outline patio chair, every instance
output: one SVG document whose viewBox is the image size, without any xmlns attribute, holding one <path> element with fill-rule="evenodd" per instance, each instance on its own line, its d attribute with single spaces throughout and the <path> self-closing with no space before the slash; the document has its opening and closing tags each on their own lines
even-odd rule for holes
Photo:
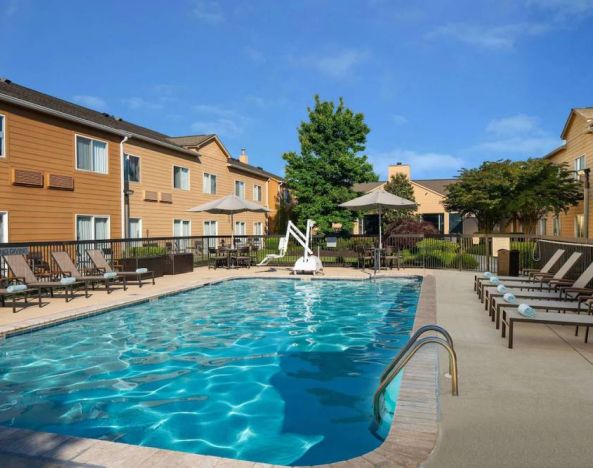
<svg viewBox="0 0 593 468">
<path fill-rule="evenodd" d="M 2 280 L 3 284 L 4 283 L 0 289 L 0 303 L 2 307 L 6 307 L 6 299 L 12 299 L 12 309 L 13 313 L 16 313 L 17 297 L 22 296 L 26 305 L 28 302 L 29 293 L 36 291 L 38 298 L 38 303 L 39 307 L 42 307 L 41 294 L 40 288 L 34 289 L 29 288 L 26 284 L 22 283 L 17 283 L 9 285 L 5 283 L 9 280 Z"/>
<path fill-rule="evenodd" d="M 88 287 L 89 283 L 93 289 L 95 284 L 100 283 L 104 284 L 105 287 L 108 294 L 111 294 L 111 284 L 118 282 L 122 282 L 124 290 L 127 290 L 126 277 L 120 277 L 116 274 L 112 275 L 106 273 L 103 275 L 90 275 L 86 276 L 81 273 L 73 262 L 67 252 L 63 251 L 56 251 L 52 252 L 52 256 L 58 267 L 64 276 L 74 278 L 78 281 L 84 282 Z"/>
<path fill-rule="evenodd" d="M 228 266 L 229 262 L 228 251 L 224 249 L 217 249 L 213 247 L 208 247 L 208 269 L 212 268 L 216 269 L 220 267 L 224 267 Z"/>
<path fill-rule="evenodd" d="M 382 259 L 386 268 L 388 265 L 391 270 L 395 261 L 396 266 L 399 271 L 400 267 L 401 259 L 402 258 L 398 251 L 393 247 L 387 247 L 383 256 L 382 254 Z"/>
<path fill-rule="evenodd" d="M 528 289 L 549 289 L 549 282 L 555 280 L 563 280 L 573 267 L 582 255 L 580 252 L 574 252 L 553 276 L 535 275 L 533 279 L 514 277 L 504 280 L 505 286 L 519 288 L 524 287 Z M 477 293 L 482 302 L 484 302 L 484 289 L 488 286 L 497 286 L 489 281 L 484 281 L 480 280 Z"/>
<path fill-rule="evenodd" d="M 118 276 L 125 277 L 126 279 L 131 278 L 135 279 L 138 283 L 139 287 L 142 287 L 143 283 L 143 277 L 148 277 L 152 279 L 152 284 L 155 285 L 155 276 L 154 271 L 150 271 L 146 269 L 141 268 L 135 271 L 118 271 L 112 269 L 104 255 L 100 250 L 90 249 L 86 251 L 94 267 L 94 273 L 117 273 Z"/>
<path fill-rule="evenodd" d="M 562 249 L 557 249 L 554 253 L 546 263 L 541 269 L 523 269 L 524 276 L 529 276 L 527 277 L 532 278 L 536 275 L 545 275 L 549 274 L 552 269 L 558 262 L 564 253 L 565 251 Z M 481 276 L 475 275 L 474 280 L 474 291 L 478 291 L 479 283 L 482 281 L 487 281 L 489 278 L 485 276 Z M 503 281 L 508 280 L 515 280 L 519 279 L 523 280 L 522 278 L 515 276 L 499 276 L 498 278 Z"/>
<path fill-rule="evenodd" d="M 37 278 L 23 255 L 5 255 L 4 259 L 15 280 L 23 281 L 29 288 L 49 291 L 52 298 L 54 295 L 54 289 L 63 289 L 65 293 L 65 298 L 66 302 L 74 298 L 74 288 L 81 285 L 85 285 L 85 295 L 88 299 L 88 288 L 86 282 L 80 281 L 75 281 L 71 283 L 65 283 L 61 281 L 41 281 Z"/>
<path fill-rule="evenodd" d="M 502 313 L 502 329 L 501 334 L 503 338 L 507 335 L 507 327 L 508 329 L 508 348 L 513 348 L 513 341 L 514 325 L 517 323 L 526 323 L 550 325 L 570 325 L 578 327 L 581 326 L 586 326 L 585 343 L 588 342 L 589 327 L 593 326 L 593 315 L 556 313 L 539 313 L 532 317 L 528 317 L 521 315 L 516 309 L 508 308 L 503 308 Z"/>
<path fill-rule="evenodd" d="M 372 250 L 368 248 L 364 247 L 358 247 L 357 250 L 358 258 L 357 263 L 358 267 L 363 269 L 368 265 L 372 267 L 374 264 L 374 254 Z"/>
<path fill-rule="evenodd" d="M 506 288 L 517 297 L 533 299 L 550 300 L 578 300 L 585 296 L 589 296 L 593 295 L 593 288 L 587 288 L 588 284 L 593 280 L 593 264 L 592 262 L 574 282 L 567 280 L 551 280 L 549 284 L 550 289 L 546 290 L 531 291 L 524 291 L 524 289 L 530 289 L 530 287 L 516 288 L 511 282 Z M 496 306 L 496 302 L 501 302 L 499 298 L 504 295 L 495 288 L 489 287 L 484 290 L 486 304 L 493 321 Z"/>
<path fill-rule="evenodd" d="M 251 250 L 250 246 L 244 246 L 239 248 L 236 254 L 233 258 L 237 267 L 243 267 L 250 268 L 252 259 L 251 254 Z"/>
</svg>

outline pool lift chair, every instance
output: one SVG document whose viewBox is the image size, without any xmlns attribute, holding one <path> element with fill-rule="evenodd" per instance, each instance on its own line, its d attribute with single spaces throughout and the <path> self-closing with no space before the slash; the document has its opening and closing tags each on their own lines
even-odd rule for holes
<svg viewBox="0 0 593 468">
<path fill-rule="evenodd" d="M 271 260 L 283 258 L 286 254 L 289 240 L 291 236 L 304 248 L 304 252 L 303 256 L 297 259 L 292 270 L 293 273 L 309 273 L 316 274 L 323 270 L 323 266 L 319 257 L 314 255 L 310 247 L 312 236 L 312 232 L 315 222 L 309 219 L 306 226 L 306 233 L 302 233 L 292 221 L 288 222 L 287 230 L 285 236 L 279 239 L 279 254 L 268 254 L 257 266 L 267 266 Z"/>
</svg>

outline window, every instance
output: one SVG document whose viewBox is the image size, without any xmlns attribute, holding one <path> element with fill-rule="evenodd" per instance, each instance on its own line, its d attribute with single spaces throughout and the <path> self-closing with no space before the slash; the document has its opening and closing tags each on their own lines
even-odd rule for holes
<svg viewBox="0 0 593 468">
<path fill-rule="evenodd" d="M 240 198 L 243 199 L 245 198 L 245 183 L 241 181 L 235 181 L 235 195 Z"/>
<path fill-rule="evenodd" d="M 234 231 L 235 235 L 246 235 L 246 223 L 242 221 L 236 221 L 235 223 L 235 227 Z"/>
<path fill-rule="evenodd" d="M 259 185 L 254 185 L 253 190 L 253 200 L 261 202 L 262 200 L 262 187 Z"/>
<path fill-rule="evenodd" d="M 85 215 L 79 215 L 76 219 L 76 240 L 92 240 L 109 239 L 109 217 Z"/>
<path fill-rule="evenodd" d="M 547 218 L 539 218 L 537 230 L 539 236 L 540 235 L 544 236 L 546 235 L 547 225 Z"/>
<path fill-rule="evenodd" d="M 142 220 L 139 218 L 131 218 L 129 219 L 128 230 L 128 234 L 129 238 L 141 238 L 142 236 Z"/>
<path fill-rule="evenodd" d="M 579 214 L 575 216 L 575 236 L 578 238 L 584 237 L 584 216 L 583 214 Z"/>
<path fill-rule="evenodd" d="M 173 185 L 175 189 L 189 190 L 189 169 L 183 167 L 173 166 Z"/>
<path fill-rule="evenodd" d="M 2 115 L 0 115 L 0 157 L 4 157 L 6 153 L 5 152 L 5 117 Z"/>
<path fill-rule="evenodd" d="M 140 158 L 136 156 L 130 155 L 125 155 L 125 176 L 127 181 L 132 182 L 140 182 Z"/>
<path fill-rule="evenodd" d="M 216 182 L 217 180 L 216 175 L 205 173 L 204 172 L 203 179 L 203 193 L 210 194 L 216 194 Z"/>
<path fill-rule="evenodd" d="M 580 174 L 577 172 L 585 169 L 585 156 L 583 155 L 575 159 L 574 164 L 575 175 L 574 176 L 577 181 L 580 177 Z"/>
<path fill-rule="evenodd" d="M 215 221 L 205 221 L 204 224 L 204 236 L 217 236 L 217 222 Z M 216 246 L 216 238 L 214 237 L 209 239 L 208 238 L 207 244 L 209 248 L 215 248 Z"/>
<path fill-rule="evenodd" d="M 8 242 L 8 213 L 6 212 L 0 212 L 0 243 L 3 243 Z"/>
<path fill-rule="evenodd" d="M 557 214 L 553 219 L 553 235 L 556 236 L 560 236 L 561 230 L 560 218 Z"/>
<path fill-rule="evenodd" d="M 190 221 L 188 220 L 174 220 L 174 237 L 187 237 L 191 235 L 191 228 Z"/>
<path fill-rule="evenodd" d="M 101 141 L 95 140 L 80 136 L 76 136 L 76 166 L 78 170 L 107 174 L 108 170 L 107 143 Z"/>
<path fill-rule="evenodd" d="M 261 222 L 256 222 L 254 223 L 254 227 L 253 234 L 256 235 L 263 235 L 263 223 Z"/>
</svg>

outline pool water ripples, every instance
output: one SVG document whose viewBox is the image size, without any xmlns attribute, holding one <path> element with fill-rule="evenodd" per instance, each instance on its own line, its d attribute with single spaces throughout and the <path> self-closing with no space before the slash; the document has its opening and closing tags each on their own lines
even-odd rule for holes
<svg viewBox="0 0 593 468">
<path fill-rule="evenodd" d="M 374 281 L 345 281 L 243 280 L 228 281 L 11 338 L 0 343 L 0 424 L 10 426 L 246 460 L 283 464 L 318 464 L 353 458 L 375 448 L 382 442 L 372 430 L 372 396 L 382 371 L 407 340 L 413 324 L 420 286 L 419 278 L 399 278 Z M 398 383 L 393 383 L 388 401 L 395 405 Z"/>
</svg>

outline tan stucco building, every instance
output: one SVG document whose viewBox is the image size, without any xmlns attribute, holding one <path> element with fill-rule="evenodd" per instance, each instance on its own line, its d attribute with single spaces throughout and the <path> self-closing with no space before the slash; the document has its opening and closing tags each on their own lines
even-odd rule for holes
<svg viewBox="0 0 593 468">
<path fill-rule="evenodd" d="M 446 187 L 450 184 L 455 182 L 455 179 L 411 179 L 411 169 L 408 164 L 398 163 L 393 165 L 388 166 L 388 180 L 398 174 L 403 174 L 409 178 L 414 191 L 415 200 L 418 206 L 416 212 L 423 220 L 430 222 L 443 234 L 456 233 L 471 233 L 475 232 L 474 223 L 470 220 L 464 220 L 456 213 L 448 213 L 442 204 L 446 194 Z M 363 183 L 354 185 L 353 190 L 359 193 L 369 193 L 383 188 L 387 181 L 378 181 L 380 182 Z M 359 220 L 355 225 L 353 232 L 363 234 L 365 230 L 364 221 Z"/>
<path fill-rule="evenodd" d="M 575 177 L 579 177 L 585 186 L 588 175 L 588 170 L 593 164 L 593 108 L 577 108 L 571 109 L 561 134 L 564 144 L 543 157 L 557 164 L 565 164 L 569 170 L 575 171 Z M 569 209 L 567 213 L 562 213 L 557 216 L 551 213 L 541 220 L 538 227 L 538 234 L 565 237 L 591 237 L 593 233 L 593 214 L 587 208 L 587 204 L 591 207 L 592 195 L 590 189 L 586 200 L 581 201 L 578 206 Z"/>
</svg>

